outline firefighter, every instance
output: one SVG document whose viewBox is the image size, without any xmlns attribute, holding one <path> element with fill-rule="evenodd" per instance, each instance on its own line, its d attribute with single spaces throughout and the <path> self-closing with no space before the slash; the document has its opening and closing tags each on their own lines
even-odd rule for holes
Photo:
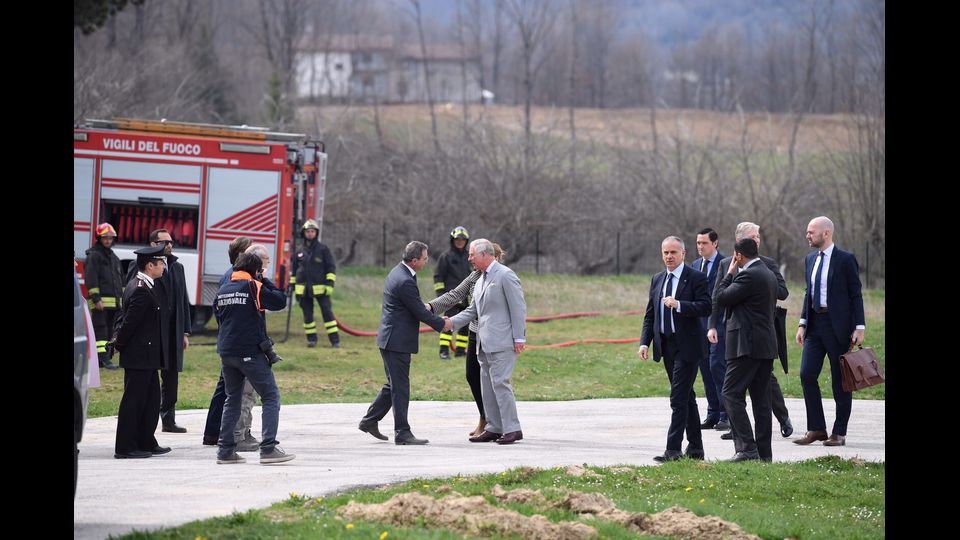
<svg viewBox="0 0 960 540">
<path fill-rule="evenodd" d="M 440 256 L 434 277 L 434 287 L 438 297 L 455 288 L 470 274 L 470 264 L 468 260 L 467 243 L 469 239 L 469 233 L 463 226 L 457 226 L 450 233 L 450 249 Z M 465 325 L 456 335 L 456 357 L 465 356 L 468 344 L 468 329 Z M 449 351 L 453 335 L 451 331 L 442 331 L 440 335 L 440 348 L 439 355 L 441 359 L 445 360 L 449 359 Z M 467 301 L 464 300 L 446 311 L 445 315 L 452 317 L 467 307 Z"/>
<path fill-rule="evenodd" d="M 86 251 L 85 282 L 88 289 L 88 302 L 91 312 L 100 367 L 112 370 L 120 368 L 112 363 L 107 352 L 107 343 L 113 339 L 116 316 L 121 307 L 124 284 L 121 264 L 119 259 L 112 249 L 117 235 L 114 228 L 111 224 L 104 222 L 96 227 L 96 243 Z"/>
<path fill-rule="evenodd" d="M 317 325 L 314 319 L 313 298 L 319 303 L 326 333 L 333 348 L 341 348 L 337 322 L 333 313 L 331 299 L 336 278 L 336 267 L 334 259 L 328 247 L 317 240 L 319 226 L 315 220 L 309 218 L 302 227 L 301 235 L 305 241 L 293 259 L 292 264 L 290 284 L 294 287 L 295 294 L 303 311 L 304 327 L 307 338 L 307 347 L 317 347 Z"/>
</svg>

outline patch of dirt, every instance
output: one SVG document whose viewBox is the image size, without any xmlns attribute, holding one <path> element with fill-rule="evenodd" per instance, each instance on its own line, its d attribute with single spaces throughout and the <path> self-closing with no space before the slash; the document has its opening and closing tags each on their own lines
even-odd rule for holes
<svg viewBox="0 0 960 540">
<path fill-rule="evenodd" d="M 698 516 L 689 510 L 675 506 L 654 514 L 626 512 L 617 508 L 614 502 L 603 494 L 595 493 L 570 492 L 558 505 L 579 514 L 594 516 L 599 519 L 616 522 L 630 529 L 644 534 L 713 540 L 727 539 L 748 540 L 760 538 L 744 532 L 737 524 L 726 521 L 714 516 Z"/>
<path fill-rule="evenodd" d="M 352 501 L 339 509 L 338 515 L 346 519 L 388 523 L 399 526 L 419 526 L 421 518 L 428 527 L 452 530 L 475 536 L 488 536 L 493 534 L 516 535 L 529 540 L 577 540 L 597 537 L 597 531 L 586 524 L 574 522 L 552 523 L 543 515 L 526 516 L 514 511 L 490 505 L 482 496 L 462 497 L 450 496 L 439 499 L 413 492 L 397 494 L 383 504 L 360 504 Z"/>
<path fill-rule="evenodd" d="M 595 478 L 602 478 L 602 475 L 578 465 L 572 465 L 567 467 L 566 467 L 565 471 L 567 475 L 578 477 Z"/>
<path fill-rule="evenodd" d="M 424 524 L 428 527 L 459 531 L 467 535 L 488 536 L 495 534 L 512 534 L 530 540 L 548 539 L 575 540 L 597 537 L 597 531 L 585 523 L 567 521 L 554 524 L 542 515 L 525 516 L 517 512 L 492 505 L 482 496 L 467 497 L 457 494 L 438 499 L 415 492 L 409 492 L 396 495 L 383 504 L 361 504 L 352 501 L 338 510 L 338 515 L 345 519 L 387 523 L 399 526 L 416 526 Z M 639 534 L 695 539 L 718 540 L 760 540 L 757 536 L 746 533 L 737 524 L 723 520 L 715 516 L 698 516 L 687 509 L 675 506 L 654 514 L 639 512 L 633 513 L 620 510 L 610 498 L 598 493 L 566 492 L 562 499 L 554 503 L 549 502 L 539 490 L 519 489 L 506 491 L 497 483 L 490 492 L 500 502 L 529 504 L 542 509 L 557 507 L 572 511 L 586 521 L 599 520 L 615 522 Z"/>
<path fill-rule="evenodd" d="M 530 504 L 538 506 L 546 504 L 546 499 L 541 492 L 523 488 L 510 491 L 506 491 L 497 483 L 490 492 L 498 501 L 510 503 Z"/>
</svg>

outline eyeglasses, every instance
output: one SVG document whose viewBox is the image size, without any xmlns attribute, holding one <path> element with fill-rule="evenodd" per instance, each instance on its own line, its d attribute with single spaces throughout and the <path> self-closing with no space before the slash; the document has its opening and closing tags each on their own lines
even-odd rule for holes
<svg viewBox="0 0 960 540">
<path fill-rule="evenodd" d="M 175 244 L 173 240 L 158 240 L 153 242 L 155 244 L 167 244 L 171 245 L 171 246 Z"/>
</svg>

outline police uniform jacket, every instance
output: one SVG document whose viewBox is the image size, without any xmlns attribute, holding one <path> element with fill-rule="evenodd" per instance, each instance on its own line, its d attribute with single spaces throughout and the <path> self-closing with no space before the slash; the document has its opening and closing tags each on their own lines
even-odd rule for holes
<svg viewBox="0 0 960 540">
<path fill-rule="evenodd" d="M 265 279 L 258 285 L 247 272 L 238 271 L 233 273 L 231 281 L 222 286 L 218 291 L 214 304 L 215 315 L 219 325 L 219 331 L 217 343 L 217 352 L 222 356 L 252 356 L 261 352 L 258 344 L 267 338 L 265 324 L 259 309 L 280 310 L 286 306 L 286 297 L 283 291 L 274 287 L 270 281 Z"/>
<path fill-rule="evenodd" d="M 120 355 L 120 366 L 126 369 L 160 369 L 163 364 L 168 338 L 169 323 L 164 318 L 156 293 L 142 277 L 136 277 L 128 283 L 123 295 L 124 306 L 115 341 L 115 347 Z"/>
</svg>

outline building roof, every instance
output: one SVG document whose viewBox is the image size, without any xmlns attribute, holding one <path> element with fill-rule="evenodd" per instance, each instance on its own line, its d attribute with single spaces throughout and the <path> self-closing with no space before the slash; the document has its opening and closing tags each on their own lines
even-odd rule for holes
<svg viewBox="0 0 960 540">
<path fill-rule="evenodd" d="M 429 60 L 436 60 L 459 61 L 463 60 L 472 61 L 479 61 L 479 57 L 475 54 L 468 52 L 465 54 L 461 54 L 461 48 L 459 44 L 426 44 L 426 58 Z M 424 56 L 419 44 L 405 44 L 397 47 L 395 50 L 396 58 L 403 59 L 423 60 Z"/>
<path fill-rule="evenodd" d="M 389 35 L 340 34 L 336 35 L 322 34 L 312 34 L 308 32 L 303 35 L 297 47 L 301 50 L 310 50 L 336 52 L 382 51 L 394 49 L 394 39 Z"/>
</svg>

